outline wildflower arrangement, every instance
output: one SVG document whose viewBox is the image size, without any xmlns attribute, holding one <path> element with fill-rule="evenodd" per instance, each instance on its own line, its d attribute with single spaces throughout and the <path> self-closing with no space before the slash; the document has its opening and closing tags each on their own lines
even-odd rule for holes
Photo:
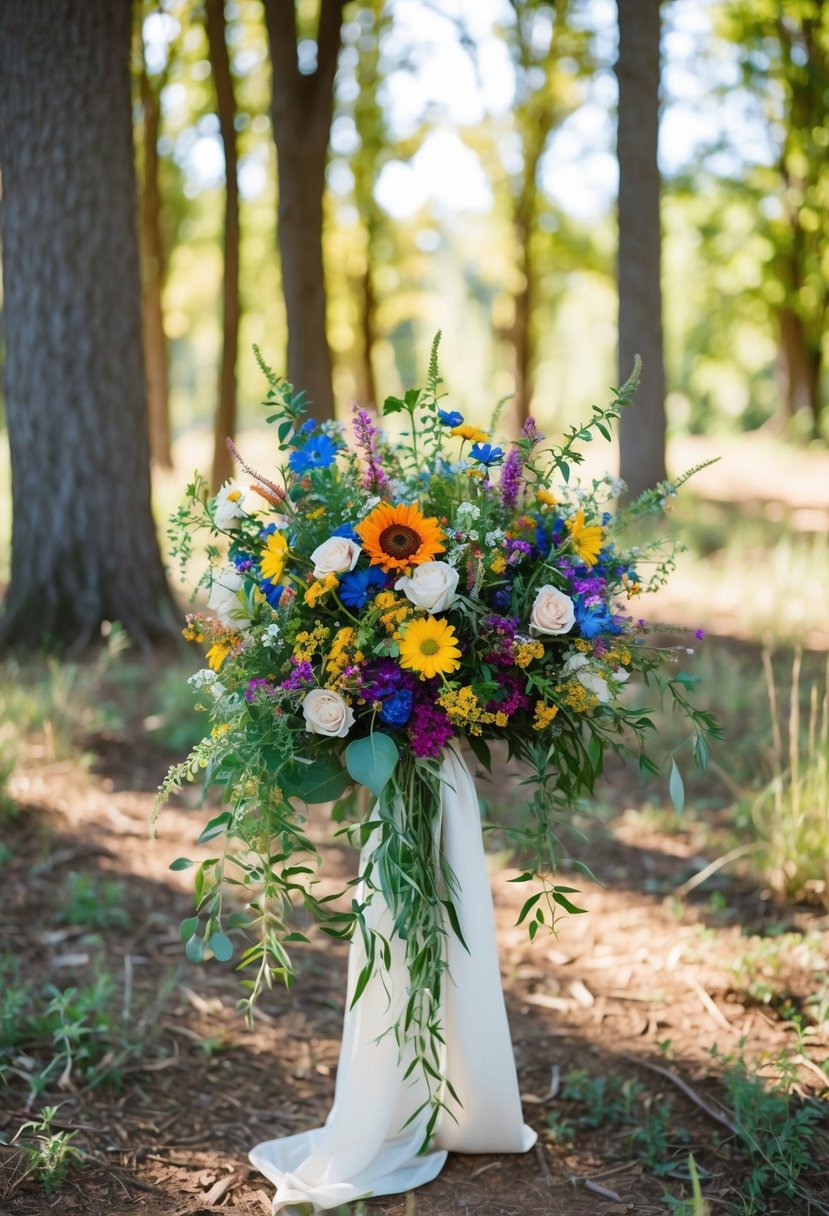
<svg viewBox="0 0 829 1216">
<path fill-rule="evenodd" d="M 306 397 L 266 368 L 268 422 L 275 426 L 277 473 L 268 477 L 249 468 L 233 448 L 245 477 L 211 496 L 198 474 L 172 524 L 174 550 L 185 564 L 192 556 L 194 532 L 207 529 L 209 562 L 201 578 L 210 612 L 189 615 L 185 636 L 206 647 L 207 666 L 190 680 L 212 727 L 186 760 L 172 769 L 160 792 L 160 803 L 186 779 L 223 788 L 225 808 L 208 822 L 199 840 L 223 843 L 195 872 L 196 914 L 181 926 L 189 958 L 232 958 L 234 929 L 245 939 L 238 965 L 249 969 L 247 1010 L 264 987 L 293 977 L 291 907 L 300 902 L 325 932 L 341 937 L 362 933 L 367 957 L 354 1000 L 389 958 L 389 943 L 365 923 L 366 902 L 381 891 L 405 947 L 411 985 L 408 1005 L 394 1033 L 408 1045 L 429 1085 L 435 1115 L 441 1103 L 437 1048 L 445 934 L 460 931 L 453 907 L 453 879 L 436 849 L 442 751 L 465 740 L 482 766 L 491 769 L 493 744 L 526 767 L 531 795 L 516 836 L 526 866 L 517 880 L 536 884 L 521 914 L 532 937 L 562 911 L 579 911 L 555 876 L 556 821 L 592 788 L 608 749 L 650 774 L 660 768 L 649 744 L 654 720 L 627 695 L 630 678 L 670 699 L 689 721 L 688 743 L 701 766 L 716 725 L 688 699 L 693 679 L 676 669 L 675 653 L 650 645 L 648 625 L 631 606 L 669 576 L 674 550 L 625 548 L 620 536 L 636 517 L 668 506 L 679 483 L 664 483 L 622 510 L 612 510 L 622 485 L 610 477 L 580 488 L 569 481 L 582 443 L 604 437 L 635 389 L 638 373 L 586 422 L 550 445 L 530 417 L 516 442 L 500 444 L 442 403 L 437 335 L 425 387 L 386 399 L 382 412 L 398 430 L 393 441 L 356 405 L 350 429 L 306 417 Z M 306 804 L 332 802 L 338 829 L 359 845 L 373 841 L 361 901 L 317 896 L 318 852 L 306 829 Z M 222 902 L 229 883 L 242 890 L 246 900 L 227 913 Z M 372 809 L 360 815 L 355 786 L 371 791 Z M 683 785 L 671 756 L 671 793 L 680 805 Z"/>
</svg>

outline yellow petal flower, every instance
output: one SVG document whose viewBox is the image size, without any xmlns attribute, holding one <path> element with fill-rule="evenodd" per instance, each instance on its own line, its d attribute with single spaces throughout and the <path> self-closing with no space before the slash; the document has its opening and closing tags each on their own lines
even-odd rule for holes
<svg viewBox="0 0 829 1216">
<path fill-rule="evenodd" d="M 459 667 L 461 656 L 454 628 L 443 619 L 428 616 L 421 619 L 412 620 L 406 627 L 400 642 L 400 667 L 416 672 L 422 679 L 450 673 Z"/>
<path fill-rule="evenodd" d="M 576 556 L 587 566 L 595 565 L 602 547 L 604 534 L 602 527 L 597 525 L 586 525 L 584 511 L 580 508 L 574 517 L 566 521 L 566 526 L 569 532 L 573 550 Z"/>
<path fill-rule="evenodd" d="M 451 434 L 464 440 L 473 443 L 482 443 L 488 441 L 490 435 L 468 423 L 465 423 L 451 429 Z"/>
<path fill-rule="evenodd" d="M 276 530 L 268 536 L 266 545 L 261 555 L 260 566 L 263 577 L 271 580 L 276 584 L 281 578 L 285 567 L 288 551 L 288 544 L 283 532 Z"/>
<path fill-rule="evenodd" d="M 370 555 L 371 565 L 379 565 L 386 573 L 395 571 L 408 572 L 411 566 L 433 560 L 437 554 L 444 551 L 444 537 L 435 518 L 424 518 L 417 505 L 400 504 L 393 506 L 382 502 L 363 521 L 357 529 L 365 550 Z"/>
</svg>

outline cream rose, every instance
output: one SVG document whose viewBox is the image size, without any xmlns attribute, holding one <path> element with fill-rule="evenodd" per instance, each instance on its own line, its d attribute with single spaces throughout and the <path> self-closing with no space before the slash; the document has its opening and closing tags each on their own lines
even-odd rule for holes
<svg viewBox="0 0 829 1216">
<path fill-rule="evenodd" d="M 343 573 L 354 569 L 361 552 L 361 546 L 351 539 L 344 537 L 332 536 L 315 549 L 310 558 L 315 563 L 313 573 L 315 578 L 320 579 L 330 573 Z"/>
<path fill-rule="evenodd" d="M 606 704 L 611 700 L 611 694 L 607 681 L 589 668 L 589 660 L 584 654 L 577 654 L 568 659 L 562 669 L 562 676 L 575 676 L 586 690 L 596 696 L 600 703 Z"/>
<path fill-rule="evenodd" d="M 395 590 L 402 590 L 411 603 L 417 607 L 425 609 L 431 614 L 443 612 L 454 602 L 460 573 L 445 561 L 429 561 L 416 566 L 411 576 L 403 576 L 395 584 Z"/>
<path fill-rule="evenodd" d="M 536 635 L 541 634 L 557 635 L 569 632 L 575 623 L 574 605 L 570 597 L 551 585 L 545 585 L 539 589 L 531 611 L 530 624 L 530 632 Z"/>
<path fill-rule="evenodd" d="M 247 512 L 243 508 L 242 504 L 244 491 L 232 482 L 226 482 L 216 494 L 214 506 L 214 519 L 217 527 L 223 530 L 228 530 L 238 526 L 239 521 L 246 517 Z"/>
<path fill-rule="evenodd" d="M 307 729 L 310 733 L 331 737 L 345 737 L 354 722 L 354 712 L 338 692 L 325 689 L 312 689 L 305 697 L 302 705 Z"/>
</svg>

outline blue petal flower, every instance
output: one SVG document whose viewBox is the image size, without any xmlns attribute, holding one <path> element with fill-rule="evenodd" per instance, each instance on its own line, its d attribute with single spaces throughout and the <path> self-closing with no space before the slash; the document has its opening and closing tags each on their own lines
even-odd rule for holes
<svg viewBox="0 0 829 1216">
<path fill-rule="evenodd" d="M 586 639 L 591 640 L 602 634 L 618 634 L 622 629 L 615 619 L 606 604 L 599 604 L 588 608 L 578 596 L 575 603 L 575 617 L 581 636 Z"/>
<path fill-rule="evenodd" d="M 503 449 L 499 447 L 494 447 L 487 443 L 477 443 L 472 446 L 469 453 L 472 459 L 488 467 L 502 462 L 504 455 Z"/>
<path fill-rule="evenodd" d="M 262 593 L 270 606 L 275 609 L 278 607 L 282 595 L 285 589 L 282 585 L 274 583 L 271 579 L 263 579 L 260 580 L 259 586 Z"/>
<path fill-rule="evenodd" d="M 383 703 L 379 713 L 380 720 L 385 724 L 394 727 L 401 727 L 407 723 L 412 713 L 413 699 L 412 690 L 402 689 L 391 694 Z"/>
<path fill-rule="evenodd" d="M 351 522 L 340 525 L 333 531 L 332 536 L 349 539 L 362 546 L 362 539 Z"/>
<path fill-rule="evenodd" d="M 291 453 L 288 463 L 294 473 L 303 474 L 314 469 L 329 467 L 335 461 L 337 450 L 337 446 L 328 436 L 321 435 L 310 438 L 304 446 Z"/>
<path fill-rule="evenodd" d="M 364 608 L 366 604 L 376 596 L 378 592 L 386 586 L 386 576 L 377 566 L 360 569 L 355 569 L 343 575 L 340 580 L 338 591 L 339 596 L 345 607 L 360 609 Z"/>
<path fill-rule="evenodd" d="M 445 426 L 453 428 L 462 425 L 464 420 L 462 414 L 457 411 L 448 411 L 437 409 L 438 417 L 441 423 Z"/>
</svg>

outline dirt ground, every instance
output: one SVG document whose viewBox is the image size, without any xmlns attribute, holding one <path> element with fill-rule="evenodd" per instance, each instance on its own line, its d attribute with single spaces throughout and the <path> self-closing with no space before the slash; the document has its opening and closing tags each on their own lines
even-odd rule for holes
<svg viewBox="0 0 829 1216">
<path fill-rule="evenodd" d="M 365 1216 L 447 1216 L 468 1211 L 485 1216 L 606 1216 L 668 1213 L 667 1195 L 687 1195 L 687 1153 L 702 1167 L 712 1212 L 737 1211 L 744 1169 L 717 1115 L 723 1111 L 722 1058 L 743 1051 L 750 1062 L 771 1069 L 782 1047 L 794 1044 L 790 1010 L 807 1011 L 829 938 L 829 919 L 811 907 L 778 906 L 728 866 L 689 890 L 709 861 L 693 819 L 667 832 L 655 817 L 633 812 L 632 789 L 619 779 L 604 794 L 615 810 L 608 822 L 586 822 L 590 842 L 582 852 L 603 885 L 573 876 L 587 914 L 562 920 L 557 938 L 538 938 L 533 946 L 515 920 L 526 889 L 508 884 L 515 870 L 492 868 L 503 978 L 526 1119 L 540 1134 L 537 1148 L 525 1156 L 452 1156 L 440 1178 L 414 1195 L 366 1201 Z M 0 1095 L 0 1131 L 8 1135 L 46 1101 L 61 1103 L 54 1127 L 75 1131 L 75 1142 L 90 1158 L 83 1169 L 72 1170 L 61 1194 L 47 1196 L 22 1175 L 20 1157 L 14 1148 L 0 1148 L 0 1212 L 21 1216 L 51 1212 L 187 1216 L 218 1211 L 244 1216 L 270 1212 L 271 1186 L 248 1166 L 245 1152 L 257 1141 L 314 1127 L 324 1120 L 332 1098 L 343 1006 L 347 947 L 318 938 L 302 951 L 296 987 L 267 994 L 253 1030 L 237 1014 L 238 980 L 229 967 L 188 965 L 178 935 L 178 921 L 192 912 L 188 875 L 168 871 L 172 858 L 191 855 L 205 812 L 177 807 L 163 813 L 158 840 L 147 834 L 152 795 L 170 757 L 114 736 L 96 740 L 97 771 L 85 776 L 72 764 L 26 763 L 13 779 L 12 793 L 20 809 L 3 835 L 8 857 L 1 869 L 3 950 L 17 957 L 26 976 L 66 985 L 90 980 L 98 956 L 129 989 L 129 1017 L 153 1027 L 143 1055 L 125 1062 L 120 1085 L 86 1086 L 73 1075 L 27 1107 L 27 1087 L 14 1079 Z M 573 1070 L 638 1082 L 652 1107 L 672 1100 L 665 1174 L 646 1171 L 625 1127 L 578 1128 L 571 1141 L 550 1126 L 574 1114 L 560 1087 Z M 90 936 L 89 928 L 60 925 L 61 899 L 69 872 L 123 881 L 127 925 Z M 770 963 L 765 988 L 742 979 L 739 964 L 749 946 L 786 931 L 809 933 L 813 954 L 799 947 Z M 803 1095 L 826 1095 L 827 1029 L 805 1014 L 806 1033 L 797 1084 Z M 773 1202 L 768 1211 L 796 1215 L 829 1210 L 828 1174 L 817 1164 L 803 1187 L 815 1200 Z M 354 858 L 328 843 L 325 864 L 333 879 L 348 873 Z M 314 830 L 325 839 L 323 816 L 315 811 Z"/>
</svg>

